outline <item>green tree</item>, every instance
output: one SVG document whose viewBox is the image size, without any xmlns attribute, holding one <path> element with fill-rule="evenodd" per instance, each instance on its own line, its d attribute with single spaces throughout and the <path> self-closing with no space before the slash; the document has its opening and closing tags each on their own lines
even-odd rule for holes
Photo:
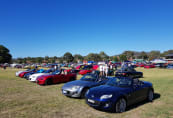
<svg viewBox="0 0 173 118">
<path fill-rule="evenodd" d="M 104 61 L 105 61 L 109 59 L 109 56 L 103 51 L 102 50 L 99 54 L 103 62 Z"/>
<path fill-rule="evenodd" d="M 63 58 L 67 63 L 72 62 L 74 58 L 70 52 L 66 52 L 63 56 Z"/>
<path fill-rule="evenodd" d="M 116 56 L 114 56 L 113 59 L 113 61 L 118 62 L 119 60 L 120 59 Z"/>
<path fill-rule="evenodd" d="M 148 57 L 149 55 L 149 60 L 154 60 L 152 59 L 160 58 L 160 51 L 153 51 L 149 52 L 149 53 Z"/>
<path fill-rule="evenodd" d="M 121 61 L 126 61 L 127 59 L 126 55 L 122 54 L 119 56 L 119 57 Z"/>
<path fill-rule="evenodd" d="M 125 55 L 127 59 L 133 58 L 134 54 L 134 51 L 125 51 L 124 50 L 123 55 Z"/>
<path fill-rule="evenodd" d="M 36 60 L 35 58 L 36 63 L 42 63 L 43 60 L 45 60 L 41 57 L 36 57 Z"/>
<path fill-rule="evenodd" d="M 8 50 L 5 46 L 1 45 L 0 46 L 0 63 L 10 63 L 12 59 L 12 55 L 10 53 L 9 48 Z"/>
<path fill-rule="evenodd" d="M 145 60 L 148 59 L 148 56 L 146 52 L 142 51 L 139 56 L 140 56 L 140 58 Z"/>
<path fill-rule="evenodd" d="M 74 57 L 74 61 L 76 62 L 85 60 L 84 59 L 84 57 L 79 54 L 75 54 Z"/>
<path fill-rule="evenodd" d="M 90 61 L 97 61 L 97 62 L 102 60 L 99 54 L 95 53 L 89 53 L 85 58 L 85 60 Z"/>
<path fill-rule="evenodd" d="M 16 62 L 20 64 L 24 63 L 23 62 L 23 58 L 20 58 L 20 57 L 16 59 Z"/>
</svg>

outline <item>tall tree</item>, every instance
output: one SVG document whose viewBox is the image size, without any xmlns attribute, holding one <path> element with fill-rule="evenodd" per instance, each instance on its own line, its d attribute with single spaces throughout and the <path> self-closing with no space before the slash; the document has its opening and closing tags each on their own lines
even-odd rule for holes
<svg viewBox="0 0 173 118">
<path fill-rule="evenodd" d="M 19 57 L 20 58 L 15 59 L 17 60 L 17 63 L 22 64 L 24 59 Z"/>
<path fill-rule="evenodd" d="M 102 50 L 99 54 L 103 62 L 104 61 L 105 61 L 109 59 L 109 56 L 103 51 Z"/>
<path fill-rule="evenodd" d="M 160 58 L 160 51 L 152 51 L 150 52 L 149 53 L 149 60 L 154 60 L 152 59 Z"/>
<path fill-rule="evenodd" d="M 74 58 L 70 52 L 66 52 L 63 56 L 63 58 L 67 63 L 72 62 Z"/>
<path fill-rule="evenodd" d="M 9 48 L 8 50 L 5 46 L 1 45 L 0 46 L 0 63 L 10 63 L 12 58 L 12 55 L 10 53 Z"/>
<path fill-rule="evenodd" d="M 134 51 L 124 51 L 123 54 L 124 55 L 128 58 L 127 59 L 133 58 L 134 54 Z"/>
<path fill-rule="evenodd" d="M 146 52 L 142 51 L 140 54 L 141 59 L 145 59 L 144 60 L 148 59 L 148 56 Z"/>
<path fill-rule="evenodd" d="M 119 61 L 119 58 L 116 56 L 114 56 L 113 59 L 116 63 L 117 62 Z"/>
<path fill-rule="evenodd" d="M 102 60 L 99 54 L 95 53 L 90 53 L 84 58 L 88 61 L 101 61 Z"/>
<path fill-rule="evenodd" d="M 121 61 L 126 61 L 127 59 L 126 55 L 122 54 L 119 56 L 119 57 Z"/>
<path fill-rule="evenodd" d="M 36 63 L 42 63 L 43 60 L 45 60 L 41 57 L 36 57 L 36 60 L 35 58 Z"/>
<path fill-rule="evenodd" d="M 75 54 L 74 57 L 74 61 L 76 62 L 85 60 L 84 59 L 84 57 L 79 54 Z"/>
</svg>

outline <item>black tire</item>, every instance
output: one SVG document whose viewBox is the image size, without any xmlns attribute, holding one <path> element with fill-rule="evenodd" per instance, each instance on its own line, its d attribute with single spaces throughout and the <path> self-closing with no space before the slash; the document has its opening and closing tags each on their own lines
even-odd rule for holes
<svg viewBox="0 0 173 118">
<path fill-rule="evenodd" d="M 151 88 L 148 92 L 147 99 L 149 102 L 152 102 L 154 98 L 154 93 L 152 89 Z"/>
<path fill-rule="evenodd" d="M 89 88 L 84 88 L 81 93 L 81 98 L 85 98 L 85 95 Z"/>
<path fill-rule="evenodd" d="M 51 85 L 53 83 L 51 78 L 50 78 L 46 80 L 45 85 Z"/>
<path fill-rule="evenodd" d="M 126 100 L 123 98 L 121 98 L 116 102 L 115 107 L 115 112 L 120 113 L 125 112 L 127 104 Z"/>
</svg>

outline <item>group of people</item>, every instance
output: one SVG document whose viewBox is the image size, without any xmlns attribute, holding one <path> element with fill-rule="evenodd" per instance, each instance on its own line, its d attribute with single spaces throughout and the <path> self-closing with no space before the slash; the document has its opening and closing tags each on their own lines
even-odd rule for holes
<svg viewBox="0 0 173 118">
<path fill-rule="evenodd" d="M 100 76 L 106 76 L 106 77 L 112 74 L 114 71 L 113 65 L 109 64 L 103 64 L 99 66 L 100 74 Z"/>
</svg>

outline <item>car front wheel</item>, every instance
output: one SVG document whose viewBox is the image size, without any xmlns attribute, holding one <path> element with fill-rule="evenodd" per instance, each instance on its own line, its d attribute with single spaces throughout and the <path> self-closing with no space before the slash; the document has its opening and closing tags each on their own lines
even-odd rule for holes
<svg viewBox="0 0 173 118">
<path fill-rule="evenodd" d="M 152 102 L 154 97 L 154 94 L 152 90 L 149 90 L 148 95 L 148 101 Z"/>
<path fill-rule="evenodd" d="M 85 95 L 88 90 L 88 88 L 84 88 L 82 91 L 81 96 L 81 98 L 85 98 Z"/>
<path fill-rule="evenodd" d="M 52 83 L 52 79 L 50 78 L 45 81 L 45 85 L 51 85 Z"/>
<path fill-rule="evenodd" d="M 120 98 L 116 103 L 115 108 L 116 112 L 119 113 L 125 112 L 127 104 L 126 105 L 126 100 L 124 98 Z"/>
</svg>

